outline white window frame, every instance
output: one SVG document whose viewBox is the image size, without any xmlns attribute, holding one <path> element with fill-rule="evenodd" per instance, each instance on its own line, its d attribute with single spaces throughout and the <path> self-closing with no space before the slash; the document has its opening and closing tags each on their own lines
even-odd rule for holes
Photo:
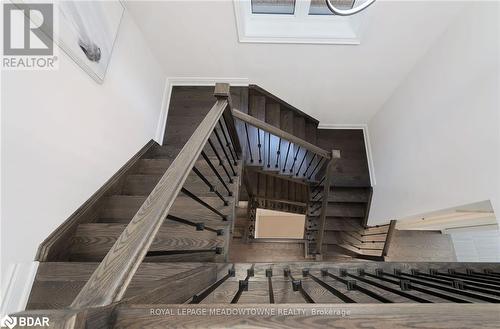
<svg viewBox="0 0 500 329">
<path fill-rule="evenodd" d="M 330 15 L 309 15 L 310 0 L 295 0 L 295 14 L 252 14 L 251 0 L 233 0 L 236 19 L 239 41 L 243 43 L 292 43 L 315 44 L 333 44 L 356 45 L 360 44 L 360 36 L 363 24 L 366 15 L 365 11 L 356 15 L 345 17 Z"/>
</svg>

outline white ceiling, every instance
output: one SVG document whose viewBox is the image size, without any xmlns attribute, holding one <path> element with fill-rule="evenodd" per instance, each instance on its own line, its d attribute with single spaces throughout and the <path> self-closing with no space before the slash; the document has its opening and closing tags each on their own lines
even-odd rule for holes
<svg viewBox="0 0 500 329">
<path fill-rule="evenodd" d="M 126 6 L 143 32 L 158 60 L 163 66 L 168 77 L 203 77 L 248 78 L 250 82 L 261 86 L 319 120 L 323 124 L 350 124 L 367 123 L 397 88 L 419 59 L 446 28 L 463 4 L 458 1 L 378 1 L 368 9 L 364 31 L 361 37 L 361 45 L 352 46 L 340 45 L 284 44 L 251 44 L 238 42 L 234 10 L 232 1 L 127 1 Z"/>
</svg>

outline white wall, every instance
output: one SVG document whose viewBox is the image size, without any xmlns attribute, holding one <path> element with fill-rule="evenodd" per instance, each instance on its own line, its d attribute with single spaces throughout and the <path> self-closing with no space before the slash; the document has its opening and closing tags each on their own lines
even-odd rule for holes
<svg viewBox="0 0 500 329">
<path fill-rule="evenodd" d="M 493 230 L 470 231 L 450 233 L 454 245 L 457 261 L 462 262 L 500 262 L 500 232 L 495 229 Z"/>
<path fill-rule="evenodd" d="M 58 71 L 18 71 L 2 72 L 2 215 L 1 258 L 2 274 L 6 275 L 10 264 L 32 262 L 39 244 L 101 186 L 127 161 L 154 136 L 161 107 L 165 76 L 131 16 L 126 12 L 122 22 L 104 84 L 100 85 L 93 80 L 61 51 Z M 7 277 L 3 277 L 2 282 L 4 292 Z"/>
<path fill-rule="evenodd" d="M 494 2 L 469 3 L 444 33 L 421 59 L 402 84 L 369 123 L 369 129 L 377 180 L 369 221 L 372 224 L 484 200 L 491 200 L 497 215 L 500 211 L 499 188 L 500 183 L 499 82 L 499 18 L 498 3 Z"/>
<path fill-rule="evenodd" d="M 367 14 L 366 25 L 361 36 L 361 44 L 356 46 L 301 44 L 242 43 L 238 41 L 233 1 L 130 1 L 125 2 L 169 77 L 248 78 L 250 83 L 257 84 L 317 119 L 323 124 L 366 124 L 405 77 L 419 58 L 462 7 L 462 1 L 378 1 L 361 15 Z M 321 19 L 326 17 L 310 18 Z"/>
</svg>

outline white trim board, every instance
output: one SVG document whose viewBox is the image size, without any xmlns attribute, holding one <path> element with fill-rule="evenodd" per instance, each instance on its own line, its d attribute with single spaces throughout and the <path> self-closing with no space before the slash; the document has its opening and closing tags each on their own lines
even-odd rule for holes
<svg viewBox="0 0 500 329">
<path fill-rule="evenodd" d="M 163 142 L 166 125 L 172 92 L 173 86 L 213 86 L 217 83 L 228 83 L 232 86 L 249 86 L 249 79 L 245 78 L 224 78 L 202 77 L 167 77 L 165 81 L 165 85 L 162 99 L 162 103 L 154 139 L 158 144 L 162 145 Z"/>
<path fill-rule="evenodd" d="M 0 316 L 2 316 L 25 310 L 29 297 L 33 283 L 35 279 L 39 263 L 40 262 L 34 261 L 32 262 L 11 264 L 6 272 L 6 276 L 2 278 L 2 302 L 0 308 Z"/>
<path fill-rule="evenodd" d="M 376 185 L 376 181 L 375 172 L 372 154 L 371 145 L 369 134 L 368 125 L 366 124 L 320 124 L 318 125 L 318 129 L 359 129 L 363 131 L 364 140 L 369 171 L 370 181 L 372 187 Z"/>
</svg>

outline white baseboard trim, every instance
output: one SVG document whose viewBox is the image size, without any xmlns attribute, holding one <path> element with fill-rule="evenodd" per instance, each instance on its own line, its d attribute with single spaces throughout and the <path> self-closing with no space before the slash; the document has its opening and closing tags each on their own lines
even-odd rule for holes
<svg viewBox="0 0 500 329">
<path fill-rule="evenodd" d="M 372 187 L 376 185 L 376 180 L 373 160 L 370 140 L 368 128 L 368 124 L 321 124 L 321 122 L 318 126 L 319 129 L 361 129 L 363 132 L 364 140 L 366 148 L 366 153 L 368 164 L 369 173 L 370 179 L 370 183 Z"/>
<path fill-rule="evenodd" d="M 213 86 L 217 83 L 228 83 L 233 86 L 249 86 L 249 79 L 245 78 L 224 78 L 202 77 L 167 77 L 165 83 L 164 91 L 163 93 L 161 109 L 154 139 L 158 143 L 162 146 L 166 125 L 166 124 L 172 91 L 172 86 Z"/>
<path fill-rule="evenodd" d="M 5 274 L 7 277 L 2 278 L 2 302 L 0 308 L 0 316 L 2 316 L 25 310 L 31 290 L 37 271 L 39 264 L 36 260 L 32 262 L 11 264 Z"/>
</svg>

